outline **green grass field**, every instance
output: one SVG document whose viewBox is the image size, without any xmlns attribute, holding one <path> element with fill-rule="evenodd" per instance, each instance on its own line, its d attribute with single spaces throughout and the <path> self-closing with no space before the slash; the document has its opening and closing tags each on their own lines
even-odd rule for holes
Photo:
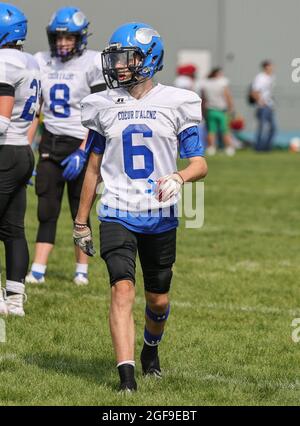
<svg viewBox="0 0 300 426">
<path fill-rule="evenodd" d="M 12 318 L 6 319 L 7 342 L 0 344 L 0 405 L 237 405 L 300 405 L 300 345 L 292 341 L 292 320 L 300 316 L 300 246 L 299 211 L 300 189 L 298 184 L 300 156 L 282 152 L 258 155 L 251 152 L 243 152 L 230 159 L 220 155 L 208 160 L 209 172 L 205 185 L 205 223 L 202 229 L 185 229 L 183 223 L 178 232 L 177 257 L 171 294 L 172 308 L 164 339 L 159 350 L 164 377 L 161 381 L 142 377 L 140 365 L 137 361 L 138 393 L 130 395 L 117 394 L 118 378 L 108 327 L 108 313 L 110 297 L 105 265 L 99 258 L 98 227 L 94 213 L 95 242 L 97 253 L 90 266 L 90 285 L 86 288 L 78 288 L 72 282 L 74 267 L 71 223 L 66 202 L 59 223 L 56 246 L 49 265 L 46 285 L 27 287 L 28 300 L 25 319 Z M 137 335 L 136 360 L 142 347 L 144 306 L 141 273 L 138 267 L 137 299 L 135 307 L 135 318 Z M 27 233 L 32 256 L 36 229 L 36 201 L 33 188 L 28 188 Z M 3 246 L 0 252 L 3 265 Z"/>
</svg>

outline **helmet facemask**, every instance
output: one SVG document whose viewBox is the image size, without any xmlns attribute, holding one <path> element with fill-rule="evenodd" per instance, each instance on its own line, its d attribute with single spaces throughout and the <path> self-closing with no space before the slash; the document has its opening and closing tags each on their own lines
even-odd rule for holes
<svg viewBox="0 0 300 426">
<path fill-rule="evenodd" d="M 56 57 L 60 58 L 61 62 L 67 62 L 75 56 L 81 56 L 86 48 L 86 41 L 87 35 L 84 35 L 76 33 L 72 33 L 64 31 L 64 32 L 59 31 L 53 32 L 47 31 L 49 45 L 52 57 Z M 69 36 L 71 35 L 75 36 L 75 44 L 73 49 L 69 51 L 65 52 L 59 50 L 57 46 L 57 37 L 62 36 Z"/>
<path fill-rule="evenodd" d="M 103 74 L 107 85 L 110 89 L 114 89 L 122 87 L 131 87 L 141 83 L 152 77 L 144 68 L 144 62 L 145 56 L 138 47 L 124 47 L 110 46 L 103 51 L 101 56 L 102 60 L 102 64 Z"/>
<path fill-rule="evenodd" d="M 3 48 L 11 49 L 15 49 L 18 50 L 23 51 L 24 45 L 24 40 L 19 40 L 17 41 L 9 42 L 4 45 L 0 46 Z"/>
<path fill-rule="evenodd" d="M 13 5 L 6 3 L 0 2 L 0 48 L 4 48 L 17 49 L 21 50 L 27 34 L 27 19 L 23 12 L 18 8 Z"/>
<path fill-rule="evenodd" d="M 163 43 L 158 33 L 152 27 L 143 23 L 133 22 L 124 24 L 115 30 L 110 39 L 109 45 L 102 53 L 102 63 L 103 73 L 107 86 L 112 89 L 123 87 L 130 88 L 152 78 L 156 72 L 162 70 L 164 50 Z"/>
</svg>

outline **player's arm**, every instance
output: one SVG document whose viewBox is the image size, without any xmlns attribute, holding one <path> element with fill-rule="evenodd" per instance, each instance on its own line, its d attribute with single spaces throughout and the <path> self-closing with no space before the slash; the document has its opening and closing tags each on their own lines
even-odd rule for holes
<svg viewBox="0 0 300 426">
<path fill-rule="evenodd" d="M 194 156 L 196 157 L 187 158 L 189 163 L 187 167 L 178 171 L 177 173 L 178 173 L 182 180 L 182 184 L 186 183 L 187 182 L 194 182 L 204 178 L 207 175 L 208 171 L 208 167 L 205 158 L 200 156 Z"/>
<path fill-rule="evenodd" d="M 77 215 L 76 222 L 77 220 L 81 223 L 86 224 L 88 219 L 91 208 L 96 197 L 96 190 L 97 186 L 102 180 L 100 172 L 103 154 L 104 154 L 106 143 L 105 137 L 95 131 L 90 129 L 89 132 L 86 145 L 86 151 L 91 152 L 90 156 L 81 193 L 80 204 Z"/>
<path fill-rule="evenodd" d="M 40 103 L 40 107 L 38 112 L 37 113 L 28 130 L 27 137 L 30 145 L 32 145 L 32 143 L 34 140 L 39 124 L 40 116 L 42 108 L 43 100 L 41 99 Z"/>
<path fill-rule="evenodd" d="M 189 163 L 187 167 L 176 172 L 170 175 L 160 178 L 157 183 L 156 193 L 156 197 L 158 201 L 163 202 L 168 201 L 172 197 L 179 193 L 183 184 L 187 182 L 193 182 L 203 178 L 207 175 L 208 169 L 207 164 L 205 158 L 200 156 L 188 158 Z"/>
<path fill-rule="evenodd" d="M 101 182 L 101 177 L 100 170 L 103 154 L 105 150 L 106 141 L 104 136 L 93 130 L 89 130 L 89 136 L 87 140 L 87 147 L 91 152 L 81 192 L 80 203 L 74 225 L 73 235 L 74 243 L 81 248 L 83 252 L 90 256 L 95 254 L 93 247 L 91 231 L 87 225 L 88 217 L 96 196 L 97 185 Z"/>
<path fill-rule="evenodd" d="M 14 105 L 14 100 L 15 92 L 14 87 L 8 84 L 2 83 L 0 83 L 0 134 L 5 134 L 9 126 L 11 118 Z"/>
<path fill-rule="evenodd" d="M 90 211 L 95 200 L 97 187 L 101 180 L 100 170 L 102 159 L 102 154 L 97 154 L 92 152 L 90 156 L 81 192 L 80 202 L 76 218 L 74 223 L 73 238 L 75 245 L 79 246 L 82 251 L 89 256 L 94 256 L 95 252 L 93 248 L 93 244 L 91 231 L 87 224 Z"/>
<path fill-rule="evenodd" d="M 75 221 L 75 223 L 84 224 L 86 225 L 92 207 L 96 197 L 96 193 L 97 187 L 101 180 L 100 169 L 103 155 L 92 152 L 90 155 L 88 164 L 81 192 L 80 203 Z"/>
<path fill-rule="evenodd" d="M 183 181 L 182 183 L 188 182 L 192 182 L 196 181 L 205 177 L 208 171 L 207 164 L 204 155 L 205 151 L 204 146 L 205 145 L 203 135 L 199 126 L 192 126 L 188 128 L 183 130 L 178 136 L 180 158 L 184 159 L 188 159 L 189 163 L 187 167 L 183 169 L 178 172 L 181 177 Z"/>
<path fill-rule="evenodd" d="M 34 139 L 39 123 L 39 118 L 37 115 L 32 122 L 28 130 L 27 136 L 29 144 L 32 145 Z"/>
<path fill-rule="evenodd" d="M 88 135 L 86 146 L 86 151 L 91 152 L 81 192 L 80 203 L 75 223 L 77 221 L 82 224 L 86 224 L 88 219 L 91 208 L 96 197 L 96 190 L 97 186 L 101 181 L 101 176 L 100 171 L 103 154 L 105 150 L 106 142 L 105 137 L 95 131 L 90 129 Z"/>
<path fill-rule="evenodd" d="M 178 138 L 180 153 L 180 157 L 188 159 L 188 166 L 167 176 L 162 177 L 157 181 L 156 194 L 156 198 L 161 202 L 167 201 L 172 197 L 179 193 L 183 184 L 187 182 L 193 182 L 203 178 L 207 175 L 208 169 L 206 161 L 204 157 L 204 142 L 202 139 L 202 135 L 198 126 L 192 126 L 182 131 L 178 136 Z"/>
</svg>

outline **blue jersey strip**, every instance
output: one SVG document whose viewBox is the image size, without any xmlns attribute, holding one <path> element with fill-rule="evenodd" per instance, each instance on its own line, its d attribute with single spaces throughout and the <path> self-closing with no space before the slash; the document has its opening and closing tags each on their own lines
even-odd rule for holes
<svg viewBox="0 0 300 426">
<path fill-rule="evenodd" d="M 180 158 L 189 158 L 197 156 L 204 156 L 205 152 L 204 135 L 203 126 L 192 126 L 182 131 L 178 136 L 180 154 Z"/>
<path fill-rule="evenodd" d="M 149 234 L 155 234 L 168 231 L 177 227 L 179 223 L 177 215 L 177 206 L 172 206 L 168 208 L 160 209 L 155 211 L 141 212 L 133 213 L 135 212 L 128 212 L 108 207 L 101 204 L 100 210 L 98 214 L 99 221 L 110 222 L 117 222 L 133 232 Z"/>
</svg>

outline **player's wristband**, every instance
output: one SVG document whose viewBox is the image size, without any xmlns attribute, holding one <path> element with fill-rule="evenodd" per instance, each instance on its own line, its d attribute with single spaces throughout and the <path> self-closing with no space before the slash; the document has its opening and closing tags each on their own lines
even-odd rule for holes
<svg viewBox="0 0 300 426">
<path fill-rule="evenodd" d="M 89 226 L 86 224 L 88 223 L 82 224 L 83 223 L 74 222 L 74 227 L 75 227 L 80 230 L 84 229 Z"/>
</svg>

